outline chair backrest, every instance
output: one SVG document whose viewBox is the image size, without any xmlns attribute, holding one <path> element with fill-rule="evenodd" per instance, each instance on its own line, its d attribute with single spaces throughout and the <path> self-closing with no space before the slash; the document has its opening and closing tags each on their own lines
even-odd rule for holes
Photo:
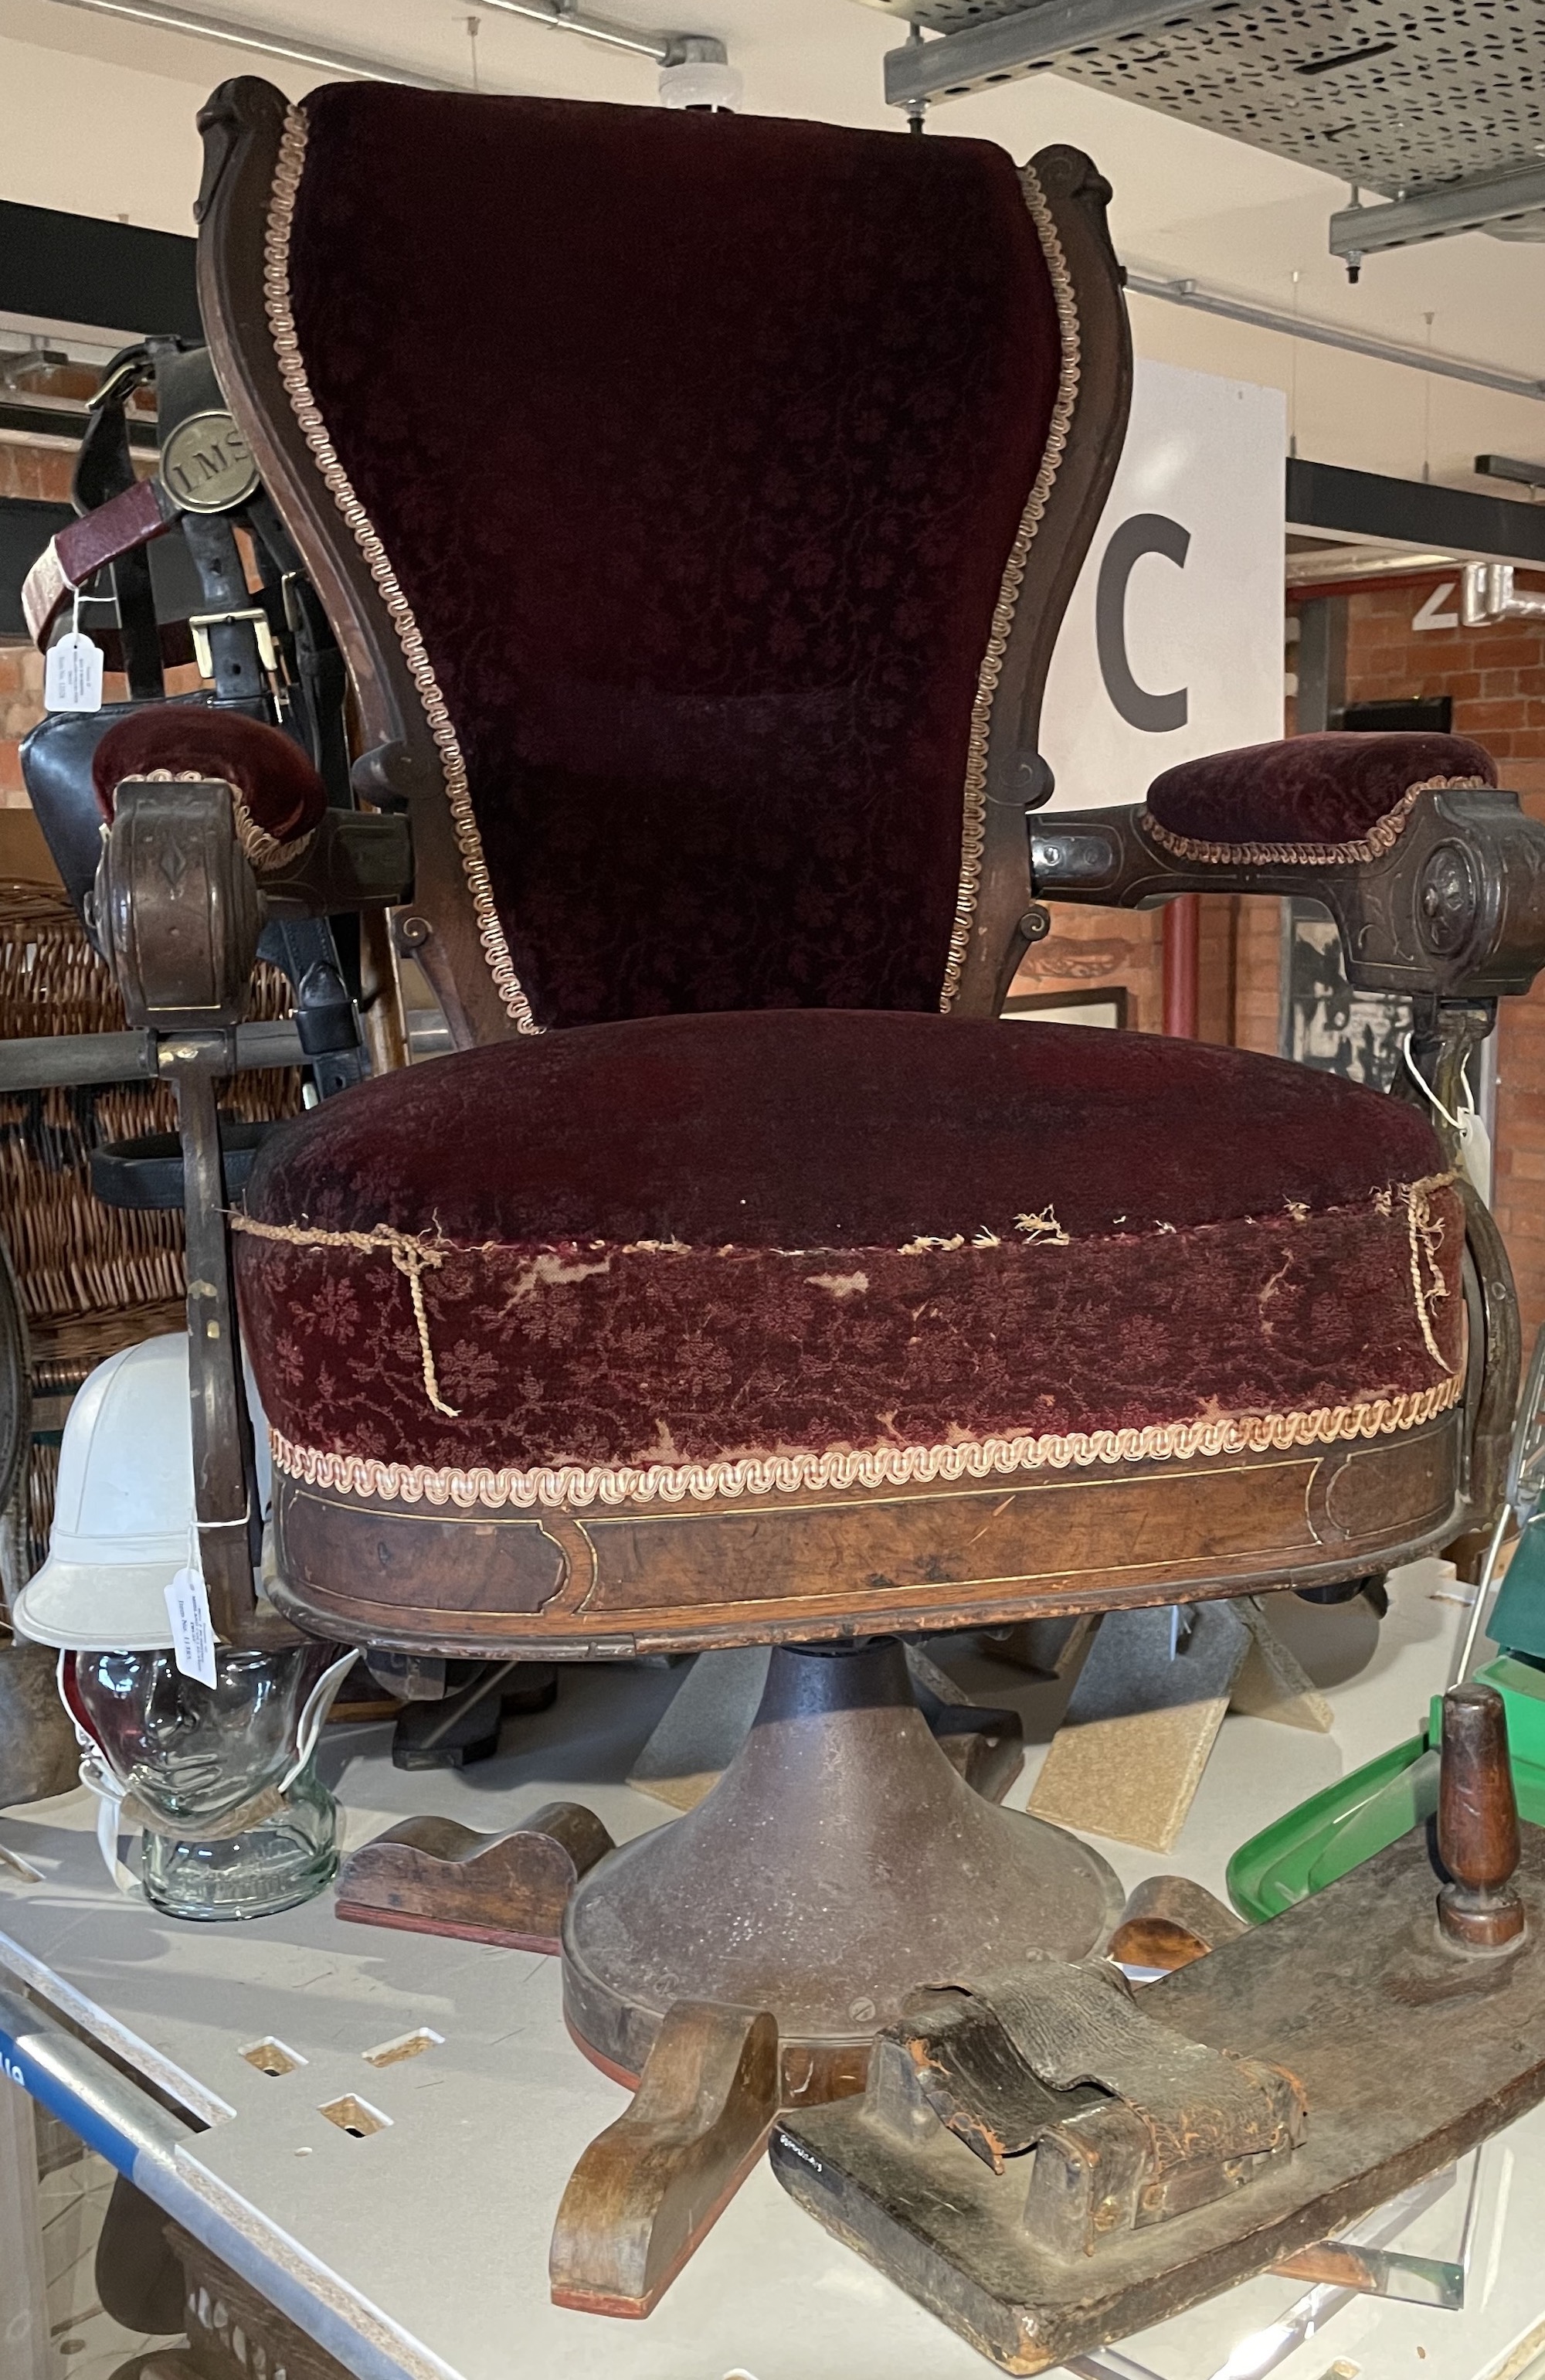
<svg viewBox="0 0 1545 2380">
<path fill-rule="evenodd" d="M 339 607 L 370 732 L 429 756 L 441 821 L 422 845 L 418 938 L 462 1038 L 653 1014 L 774 1005 L 982 1009 L 983 844 L 993 790 L 1011 800 L 1055 627 L 1113 468 L 1126 412 L 1124 331 L 1092 168 L 1065 150 L 1043 176 L 987 144 L 778 121 L 350 84 L 321 89 L 296 110 L 250 80 L 216 93 L 200 276 L 225 389 L 313 570 Z M 448 919 L 452 882 L 477 940 Z"/>
</svg>

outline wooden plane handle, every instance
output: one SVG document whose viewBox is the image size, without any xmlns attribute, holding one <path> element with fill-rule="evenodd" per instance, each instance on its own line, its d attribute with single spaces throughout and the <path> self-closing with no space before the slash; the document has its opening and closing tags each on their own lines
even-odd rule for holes
<svg viewBox="0 0 1545 2380">
<path fill-rule="evenodd" d="M 1519 1824 L 1508 1746 L 1505 1709 L 1501 1695 L 1492 1687 L 1475 1682 L 1454 1687 L 1444 1695 L 1437 1849 L 1447 1876 L 1438 1901 L 1440 1925 L 1446 1939 L 1467 1951 L 1495 1952 L 1509 1949 L 1525 1931 L 1525 1912 L 1512 1879 L 1520 1857 Z"/>
</svg>

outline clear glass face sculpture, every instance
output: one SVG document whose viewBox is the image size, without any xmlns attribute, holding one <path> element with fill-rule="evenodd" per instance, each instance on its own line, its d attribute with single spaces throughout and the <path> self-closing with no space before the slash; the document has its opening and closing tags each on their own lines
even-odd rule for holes
<svg viewBox="0 0 1545 2380">
<path fill-rule="evenodd" d="M 322 1645 L 300 1645 L 272 1652 L 218 1650 L 214 1689 L 180 1673 L 170 1651 L 96 1652 L 66 1656 L 64 1686 L 72 1714 L 98 1745 L 103 1764 L 123 1793 L 122 1821 L 143 1829 L 140 1876 L 147 1900 L 167 1914 L 191 1919 L 236 1919 L 270 1914 L 308 1899 L 330 1883 L 339 1862 L 337 1805 L 314 1771 L 314 1749 L 332 1653 Z"/>
</svg>

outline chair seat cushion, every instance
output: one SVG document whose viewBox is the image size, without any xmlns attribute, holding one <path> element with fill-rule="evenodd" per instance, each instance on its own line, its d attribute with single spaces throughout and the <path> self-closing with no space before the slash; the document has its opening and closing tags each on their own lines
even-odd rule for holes
<svg viewBox="0 0 1545 2380">
<path fill-rule="evenodd" d="M 648 1018 L 482 1048 L 373 1080 L 276 1131 L 258 1160 L 235 1241 L 244 1323 L 281 1470 L 350 1493 L 463 1505 L 562 1505 L 984 1476 L 1031 1464 L 1129 1461 L 1373 1435 L 1421 1422 L 1455 1401 L 1460 1384 L 1462 1213 L 1432 1132 L 1416 1110 L 1334 1077 L 1237 1050 L 1087 1028 L 899 1014 L 792 1010 Z"/>
</svg>

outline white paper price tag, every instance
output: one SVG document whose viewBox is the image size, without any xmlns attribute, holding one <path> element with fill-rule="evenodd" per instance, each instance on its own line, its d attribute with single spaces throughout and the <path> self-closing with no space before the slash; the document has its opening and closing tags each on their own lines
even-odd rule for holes
<svg viewBox="0 0 1545 2380">
<path fill-rule="evenodd" d="M 103 707 L 104 657 L 102 649 L 78 630 L 70 630 L 46 651 L 44 701 L 49 711 L 96 712 Z"/>
<path fill-rule="evenodd" d="M 1491 1196 L 1492 1153 L 1490 1136 L 1479 1113 L 1469 1109 L 1460 1109 L 1457 1119 L 1460 1139 L 1460 1160 L 1464 1172 L 1483 1202 L 1490 1205 Z"/>
<path fill-rule="evenodd" d="M 214 1636 L 206 1586 L 202 1577 L 188 1566 L 179 1570 L 164 1591 L 177 1670 L 214 1689 L 217 1682 Z"/>
</svg>

